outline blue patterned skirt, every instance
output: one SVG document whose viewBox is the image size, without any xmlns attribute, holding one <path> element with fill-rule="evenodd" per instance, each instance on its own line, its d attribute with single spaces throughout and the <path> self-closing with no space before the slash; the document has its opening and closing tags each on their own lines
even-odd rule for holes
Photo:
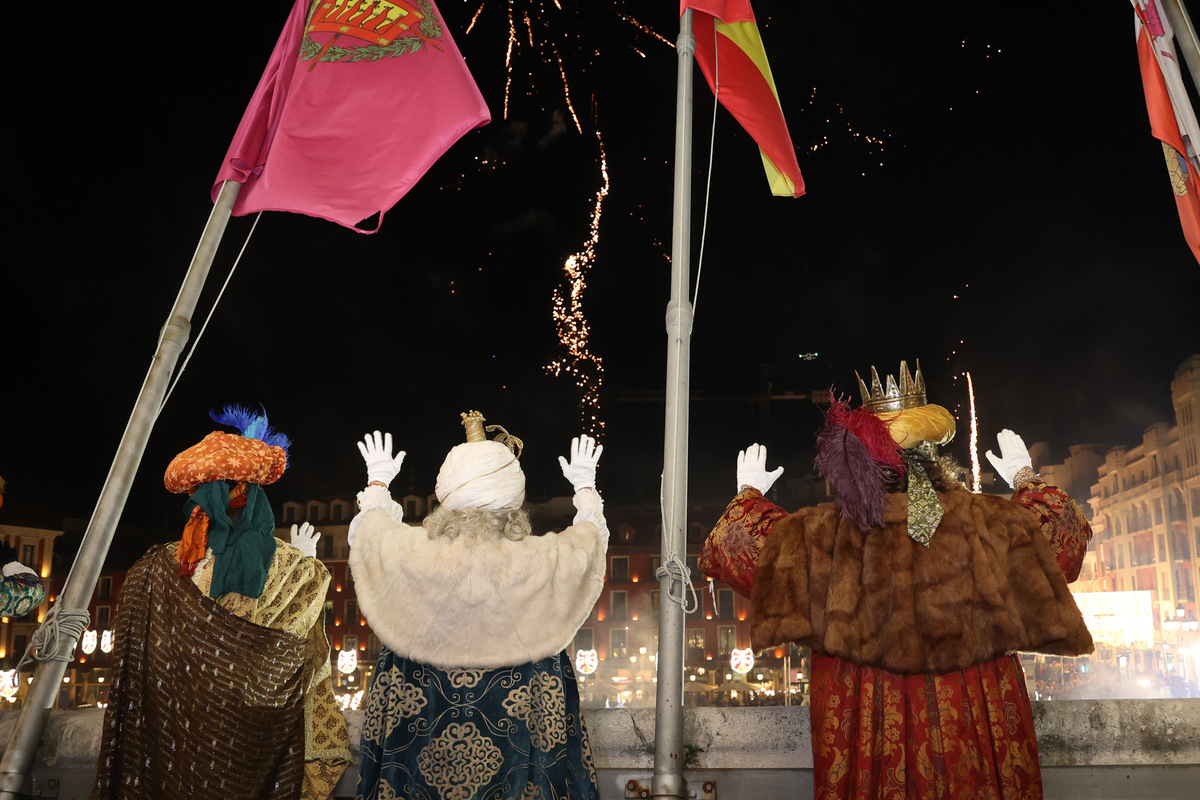
<svg viewBox="0 0 1200 800">
<path fill-rule="evenodd" d="M 582 719 L 576 679 L 566 653 L 518 666 L 490 670 L 474 669 L 441 670 L 402 658 L 383 648 L 368 693 L 363 725 L 357 799 L 369 800 L 600 800 L 590 747 Z"/>
</svg>

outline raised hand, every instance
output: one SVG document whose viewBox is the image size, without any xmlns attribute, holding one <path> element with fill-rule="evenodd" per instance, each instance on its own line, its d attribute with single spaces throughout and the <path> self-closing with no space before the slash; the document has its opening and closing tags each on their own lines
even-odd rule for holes
<svg viewBox="0 0 1200 800">
<path fill-rule="evenodd" d="M 563 457 L 559 456 L 559 462 L 564 475 L 571 483 L 576 492 L 586 488 L 595 488 L 595 477 L 598 461 L 603 451 L 603 446 L 596 444 L 594 438 L 584 435 L 572 439 L 570 454 L 571 458 L 570 463 Z"/>
<path fill-rule="evenodd" d="M 997 441 L 1001 451 L 1000 456 L 996 456 L 991 450 L 986 451 L 986 456 L 1001 477 L 1015 489 L 1014 478 L 1020 470 L 1027 467 L 1032 469 L 1032 462 L 1027 448 L 1021 436 L 1008 429 L 1003 429 L 997 436 Z"/>
<path fill-rule="evenodd" d="M 357 444 L 367 468 L 368 484 L 378 484 L 387 488 L 401 468 L 406 452 L 400 451 L 392 456 L 393 442 L 391 433 L 382 434 L 377 430 L 372 434 L 366 434 L 363 440 Z"/>
<path fill-rule="evenodd" d="M 770 472 L 766 471 L 767 455 L 767 447 L 754 443 L 745 450 L 739 452 L 737 460 L 737 485 L 739 492 L 742 486 L 749 486 L 765 494 L 784 471 L 784 467 L 780 467 Z"/>
<path fill-rule="evenodd" d="M 292 524 L 290 534 L 291 544 L 298 549 L 306 556 L 315 558 L 317 542 L 321 535 L 310 523 L 305 522 L 300 525 Z"/>
</svg>

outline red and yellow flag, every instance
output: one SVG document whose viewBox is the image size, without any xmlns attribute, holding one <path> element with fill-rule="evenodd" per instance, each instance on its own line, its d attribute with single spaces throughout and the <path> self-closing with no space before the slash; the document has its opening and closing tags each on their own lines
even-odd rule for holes
<svg viewBox="0 0 1200 800">
<path fill-rule="evenodd" d="M 731 113 L 759 146 L 770 187 L 774 195 L 798 197 L 804 193 L 804 183 L 780 103 L 770 68 L 749 0 L 681 0 L 681 14 L 689 8 L 693 10 L 693 31 L 696 42 L 696 62 L 722 105 Z"/>
<path fill-rule="evenodd" d="M 1197 162 L 1189 158 L 1181 130 L 1192 128 L 1191 140 L 1196 143 L 1196 120 L 1181 79 L 1169 20 L 1160 14 L 1154 1 L 1136 0 L 1133 4 L 1136 18 L 1138 56 L 1152 135 L 1161 142 L 1184 236 L 1194 256 L 1200 262 L 1200 182 L 1197 178 Z"/>
</svg>

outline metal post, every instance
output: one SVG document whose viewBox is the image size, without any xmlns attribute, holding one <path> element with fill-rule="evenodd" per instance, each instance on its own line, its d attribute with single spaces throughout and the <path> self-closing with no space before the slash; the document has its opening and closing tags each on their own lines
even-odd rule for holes
<svg viewBox="0 0 1200 800">
<path fill-rule="evenodd" d="M 1176 43 L 1183 55 L 1194 85 L 1200 87 L 1200 45 L 1198 45 L 1197 35 L 1186 9 L 1181 0 L 1164 0 L 1164 8 L 1174 30 Z"/>
<path fill-rule="evenodd" d="M 167 321 L 161 333 L 158 346 L 131 415 L 57 606 L 63 609 L 86 611 L 171 377 L 190 330 L 190 320 L 242 184 L 227 180 L 223 185 Z M 0 764 L 0 800 L 16 800 L 33 761 L 51 709 L 60 689 L 68 660 L 40 661 Z M 60 641 L 59 655 L 70 655 L 76 646 L 76 640 Z"/>
<path fill-rule="evenodd" d="M 692 34 L 692 12 L 689 8 L 682 16 L 677 45 L 678 64 L 675 151 L 671 297 L 666 311 L 667 361 L 664 452 L 662 557 L 665 565 L 675 557 L 686 563 L 687 464 L 690 350 L 693 311 L 689 297 L 690 263 L 691 133 L 694 38 Z M 680 595 L 686 590 L 675 577 L 660 577 L 659 650 L 654 768 L 652 798 L 686 798 L 684 768 L 683 716 L 684 614 L 681 606 L 664 600 L 672 594 Z"/>
</svg>

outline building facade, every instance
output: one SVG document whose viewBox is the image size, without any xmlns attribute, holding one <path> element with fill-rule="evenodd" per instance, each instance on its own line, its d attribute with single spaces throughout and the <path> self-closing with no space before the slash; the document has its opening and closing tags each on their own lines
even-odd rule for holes
<svg viewBox="0 0 1200 800">
<path fill-rule="evenodd" d="M 1109 448 L 1089 493 L 1101 589 L 1111 592 L 1148 592 L 1154 625 L 1153 641 L 1098 649 L 1100 659 L 1127 659 L 1129 667 L 1156 672 L 1195 683 L 1200 662 L 1200 641 L 1197 637 L 1197 591 L 1200 581 L 1200 428 L 1200 355 L 1192 355 L 1179 366 L 1170 387 L 1176 424 L 1156 423 L 1145 430 L 1141 444 L 1132 447 L 1120 446 Z"/>
<path fill-rule="evenodd" d="M 49 587 L 51 578 L 54 542 L 64 531 L 14 525 L 0 524 L 0 540 L 12 545 L 16 550 L 20 562 L 35 571 Z M 24 653 L 33 633 L 44 618 L 50 606 L 49 590 L 46 599 L 24 616 L 17 618 L 0 618 L 0 672 L 14 669 Z"/>
</svg>

